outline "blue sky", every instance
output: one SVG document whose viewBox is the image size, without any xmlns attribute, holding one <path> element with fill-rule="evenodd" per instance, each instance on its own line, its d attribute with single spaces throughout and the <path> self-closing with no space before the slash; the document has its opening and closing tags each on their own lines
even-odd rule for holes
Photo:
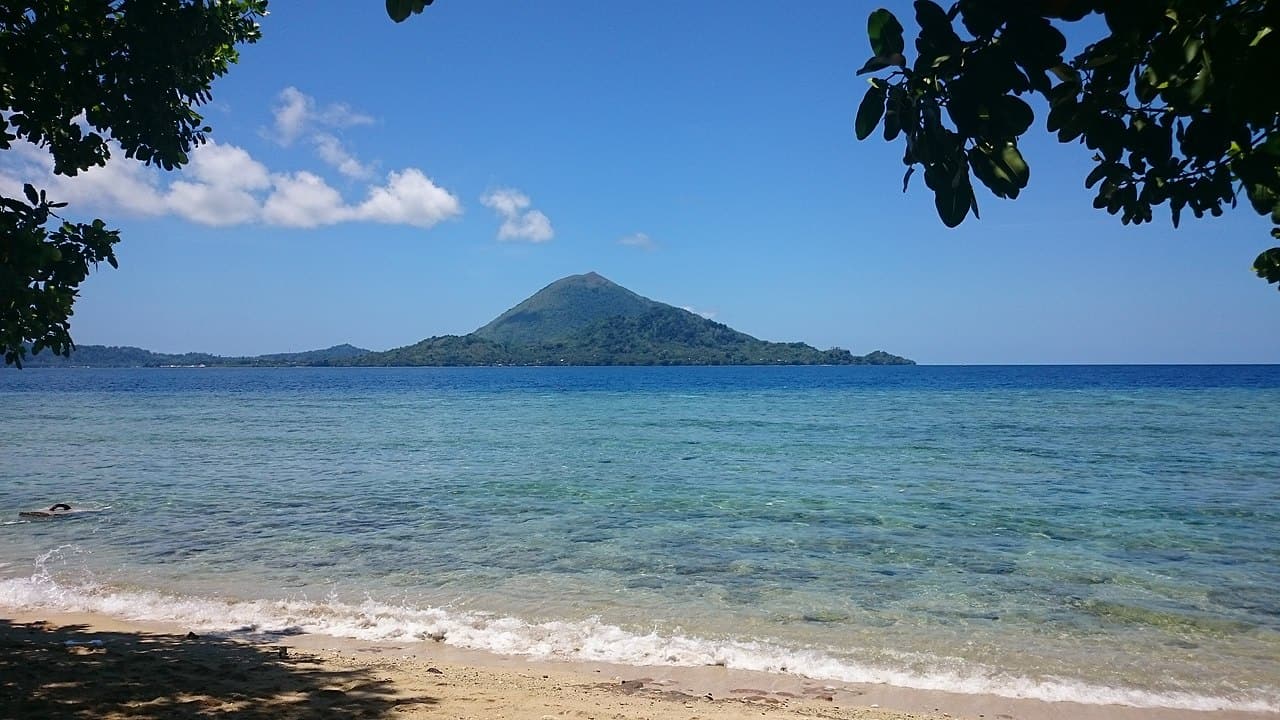
<svg viewBox="0 0 1280 720">
<path fill-rule="evenodd" d="M 1043 132 L 1043 113 L 1023 147 L 1032 169 L 1031 186 L 1016 203 L 979 195 L 982 217 L 950 231 L 937 219 L 923 183 L 901 193 L 901 146 L 852 137 L 852 117 L 867 84 L 853 73 L 866 58 L 865 16 L 881 2 L 620 3 L 579 0 L 539 3 L 443 0 L 400 26 L 387 20 L 380 3 L 273 1 L 262 39 L 214 88 L 214 102 L 203 109 L 217 141 L 182 173 L 159 173 L 121 162 L 54 188 L 79 217 L 101 216 L 123 230 L 119 271 L 104 267 L 86 283 L 72 325 L 77 342 L 242 354 L 303 350 L 347 342 L 376 349 L 405 345 L 431 335 L 468 332 L 560 276 L 594 270 L 648 297 L 691 308 L 764 339 L 897 352 L 927 363 L 1126 362 L 1280 362 L 1280 294 L 1248 271 L 1252 257 L 1267 246 L 1267 222 L 1244 207 L 1220 219 L 1130 227 L 1093 208 L 1083 182 L 1091 154 L 1081 146 L 1059 146 Z M 40 158 L 11 151 L 0 166 L 10 175 L 38 170 Z M 884 3 L 908 21 L 910 3 Z"/>
</svg>

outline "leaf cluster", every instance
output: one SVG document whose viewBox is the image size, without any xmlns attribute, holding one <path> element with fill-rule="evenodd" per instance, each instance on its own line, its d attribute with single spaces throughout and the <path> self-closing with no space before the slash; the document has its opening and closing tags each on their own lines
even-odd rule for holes
<svg viewBox="0 0 1280 720">
<path fill-rule="evenodd" d="M 194 107 L 211 100 L 211 84 L 238 59 L 237 44 L 255 42 L 262 36 L 256 18 L 266 14 L 267 0 L 37 0 L 29 2 L 0 2 L 0 124 L 0 150 L 10 149 L 15 141 L 27 141 L 51 152 L 54 173 L 69 176 L 106 163 L 110 155 L 108 140 L 116 141 L 128 157 L 169 170 L 187 163 L 191 149 L 204 142 L 210 130 Z M 69 318 L 78 287 L 98 261 L 117 265 L 112 249 L 119 236 L 98 219 L 86 225 L 64 222 L 50 230 L 52 209 L 62 207 L 28 184 L 22 198 L 0 198 L 2 220 L 0 246 L 0 347 L 8 364 L 20 364 L 28 343 L 33 354 L 46 348 L 65 356 L 74 346 L 69 335 Z"/>
<path fill-rule="evenodd" d="M 1023 97 L 1040 95 L 1048 109 L 1044 124 L 1062 143 L 1080 143 L 1093 151 L 1094 167 L 1084 182 L 1096 192 L 1094 207 L 1119 216 L 1123 224 L 1151 222 L 1155 206 L 1167 205 L 1175 228 L 1188 208 L 1197 217 L 1220 214 L 1243 196 L 1254 210 L 1280 226 L 1280 96 L 1273 91 L 1275 69 L 1280 67 L 1280 3 L 1264 0 L 959 0 L 946 9 L 931 0 L 913 3 L 919 29 L 914 60 L 908 59 L 902 25 L 887 9 L 874 10 L 867 23 L 872 56 L 859 72 L 876 74 L 855 115 L 855 134 L 864 140 L 882 125 L 885 140 L 904 139 L 904 192 L 915 169 L 921 169 L 943 223 L 952 228 L 978 209 L 973 178 L 999 198 L 1015 199 L 1030 181 L 1030 169 L 1018 143 L 1034 122 L 1034 111 Z M 1090 16 L 1100 16 L 1108 34 L 1067 58 L 1067 40 L 1058 26 Z M 1270 282 L 1280 282 L 1280 247 L 1260 254 L 1253 269 Z"/>
<path fill-rule="evenodd" d="M 102 219 L 86 224 L 61 221 L 50 231 L 48 225 L 57 218 L 53 211 L 66 203 L 51 203 L 43 192 L 26 183 L 24 187 L 25 202 L 0 196 L 0 345 L 5 355 L 5 363 L 20 367 L 28 348 L 33 355 L 46 348 L 57 354 L 67 355 L 74 346 L 69 334 L 73 303 L 78 294 L 78 286 L 87 277 L 90 267 L 104 261 L 116 267 L 113 245 L 120 239 L 118 231 L 107 229 Z"/>
</svg>

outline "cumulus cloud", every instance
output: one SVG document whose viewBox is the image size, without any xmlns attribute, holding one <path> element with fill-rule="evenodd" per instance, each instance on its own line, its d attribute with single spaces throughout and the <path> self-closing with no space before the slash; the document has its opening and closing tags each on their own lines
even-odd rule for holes
<svg viewBox="0 0 1280 720">
<path fill-rule="evenodd" d="M 312 97 L 291 86 L 282 90 L 273 109 L 273 130 L 270 137 L 280 145 L 288 146 L 304 136 L 321 159 L 346 177 L 357 179 L 366 179 L 373 176 L 372 167 L 358 159 L 332 131 L 350 127 L 372 124 L 374 118 L 354 110 L 345 103 L 320 104 Z"/>
<path fill-rule="evenodd" d="M 315 174 L 306 171 L 273 177 L 274 189 L 263 206 L 263 219 L 271 224 L 293 227 L 313 227 L 351 221 L 362 221 L 408 225 L 426 228 L 461 214 L 461 204 L 455 196 L 435 184 L 418 169 L 388 173 L 386 184 L 369 188 L 367 199 L 356 205 L 345 204 L 340 193 Z"/>
<path fill-rule="evenodd" d="M 259 199 L 251 192 L 264 189 L 271 185 L 270 175 L 265 165 L 253 159 L 248 152 L 236 146 L 219 144 L 212 141 L 192 151 L 190 162 L 183 174 L 184 179 L 172 182 L 165 197 L 165 208 L 180 216 L 197 223 L 214 226 L 234 225 L 256 220 L 259 216 Z M 109 162 L 107 168 L 116 163 Z"/>
<path fill-rule="evenodd" d="M 373 175 L 372 168 L 360 161 L 346 149 L 336 136 L 326 133 L 320 133 L 313 137 L 313 142 L 319 157 L 343 175 L 355 179 L 365 179 Z"/>
<path fill-rule="evenodd" d="M 165 197 L 167 206 L 176 214 L 190 221 L 211 226 L 222 226 L 239 224 L 256 220 L 259 213 L 258 199 L 251 194 L 242 190 L 222 188 L 206 184 L 175 181 Z"/>
<path fill-rule="evenodd" d="M 290 144 L 303 132 L 314 106 L 314 101 L 293 87 L 288 87 L 281 92 L 278 99 L 278 103 L 274 110 L 274 121 L 276 133 L 275 139 L 282 144 Z"/>
<path fill-rule="evenodd" d="M 249 153 L 240 147 L 210 141 L 196 148 L 190 155 L 190 161 L 183 173 L 207 184 L 223 187 L 231 187 L 249 190 L 263 189 L 270 184 L 269 173 L 265 166 L 251 157 Z"/>
<path fill-rule="evenodd" d="M 621 245 L 641 249 L 646 251 L 650 251 L 656 249 L 656 244 L 646 233 L 638 232 L 620 238 L 617 242 Z"/>
<path fill-rule="evenodd" d="M 366 181 L 362 200 L 349 202 L 318 173 L 305 170 L 273 171 L 242 147 L 210 141 L 191 150 L 189 163 L 179 172 L 170 174 L 128 158 L 118 144 L 108 141 L 111 158 L 105 166 L 92 168 L 73 177 L 54 175 L 52 155 L 35 145 L 20 140 L 0 156 L 0 193 L 20 198 L 24 181 L 48 190 L 50 199 L 83 208 L 136 216 L 176 216 L 201 225 L 228 226 L 255 222 L 287 227 L 310 228 L 344 222 L 370 222 L 428 228 L 463 213 L 459 199 L 415 167 L 386 173 L 383 183 L 368 182 L 374 175 L 372 168 L 358 160 L 329 129 L 370 124 L 372 119 L 340 103 L 323 106 L 291 86 L 282 91 L 273 110 L 275 140 L 286 145 L 304 137 L 313 145 L 320 159 L 347 178 Z M 518 236 L 550 238 L 550 224 L 542 213 L 513 211 L 512 222 Z"/>
<path fill-rule="evenodd" d="M 549 218 L 541 211 L 531 208 L 531 200 L 525 193 L 512 188 L 504 188 L 491 191 L 482 196 L 481 203 L 495 211 L 503 221 L 498 231 L 498 239 L 506 241 L 525 241 L 535 243 L 546 242 L 553 238 L 554 232 Z"/>
<path fill-rule="evenodd" d="M 354 110 L 346 103 L 333 103 L 321 106 L 310 96 L 303 93 L 295 87 L 290 86 L 281 91 L 277 98 L 277 103 L 273 111 L 275 140 L 283 145 L 289 145 L 303 135 L 325 128 L 343 128 L 374 123 L 372 117 Z"/>
<path fill-rule="evenodd" d="M 0 187 L 10 197 L 22 197 L 21 190 L 23 183 L 31 182 L 38 188 L 47 189 L 51 201 L 116 207 L 129 214 L 147 216 L 163 214 L 166 210 L 165 202 L 154 173 L 138 162 L 124 159 L 80 172 L 75 178 L 53 174 L 53 158 L 48 152 L 26 141 L 16 141 L 3 156 L 5 166 L 0 171 Z M 121 157 L 124 153 L 116 144 L 110 143 L 111 154 Z"/>
<path fill-rule="evenodd" d="M 350 213 L 339 192 L 330 186 L 320 176 L 304 171 L 278 175 L 273 178 L 273 190 L 263 206 L 263 219 L 270 224 L 292 227 L 307 228 L 333 224 L 349 219 Z"/>
<path fill-rule="evenodd" d="M 112 159 L 104 166 L 93 168 L 74 177 L 54 175 L 51 155 L 32 144 L 19 142 L 3 156 L 4 166 L 0 168 L 0 191 L 19 198 L 23 181 L 48 189 L 50 198 L 73 205 L 137 216 L 174 215 L 201 225 L 225 226 L 256 222 L 288 227 L 309 228 L 345 222 L 375 222 L 427 228 L 463 213 L 459 198 L 436 184 L 420 169 L 409 168 L 387 174 L 385 183 L 367 187 L 365 200 L 352 205 L 320 176 L 308 171 L 273 173 L 241 147 L 211 142 L 193 149 L 189 164 L 166 186 L 159 171 L 124 157 L 123 150 L 111 142 Z"/>
<path fill-rule="evenodd" d="M 360 219 L 391 224 L 406 224 L 425 228 L 461 214 L 461 204 L 455 196 L 435 184 L 419 170 L 411 168 L 400 172 L 389 172 L 386 185 L 370 189 L 367 199 L 354 209 L 355 216 Z"/>
<path fill-rule="evenodd" d="M 531 202 L 528 196 L 517 190 L 508 188 L 495 190 L 485 194 L 481 199 L 482 204 L 496 211 L 501 215 L 509 217 L 516 215 L 522 210 L 529 207 Z"/>
</svg>

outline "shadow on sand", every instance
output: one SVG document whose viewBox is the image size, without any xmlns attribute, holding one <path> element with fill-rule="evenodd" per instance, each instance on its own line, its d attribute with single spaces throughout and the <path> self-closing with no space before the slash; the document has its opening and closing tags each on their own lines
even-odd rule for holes
<svg viewBox="0 0 1280 720">
<path fill-rule="evenodd" d="M 387 680 L 374 677 L 376 670 L 323 667 L 302 653 L 282 657 L 279 649 L 218 638 L 123 632 L 91 632 L 81 625 L 60 627 L 39 623 L 29 624 L 0 620 L 0 718 L 232 718 L 253 720 L 319 718 L 390 718 L 397 707 L 436 705 L 435 697 L 399 695 Z"/>
</svg>

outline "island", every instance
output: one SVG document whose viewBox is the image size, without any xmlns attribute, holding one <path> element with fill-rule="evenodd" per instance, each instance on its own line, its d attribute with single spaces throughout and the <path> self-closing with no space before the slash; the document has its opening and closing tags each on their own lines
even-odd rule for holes
<svg viewBox="0 0 1280 720">
<path fill-rule="evenodd" d="M 201 353 L 163 354 L 130 347 L 81 346 L 68 359 L 44 353 L 26 358 L 25 366 L 157 367 L 170 366 L 350 366 L 373 367 L 401 366 L 702 365 L 914 365 L 912 360 L 879 350 L 860 356 L 840 348 L 820 350 L 802 342 L 779 343 L 762 340 L 689 311 L 643 297 L 592 271 L 555 281 L 470 334 L 433 336 L 413 344 L 377 353 L 346 344 L 315 351 L 245 357 L 226 357 Z"/>
</svg>

